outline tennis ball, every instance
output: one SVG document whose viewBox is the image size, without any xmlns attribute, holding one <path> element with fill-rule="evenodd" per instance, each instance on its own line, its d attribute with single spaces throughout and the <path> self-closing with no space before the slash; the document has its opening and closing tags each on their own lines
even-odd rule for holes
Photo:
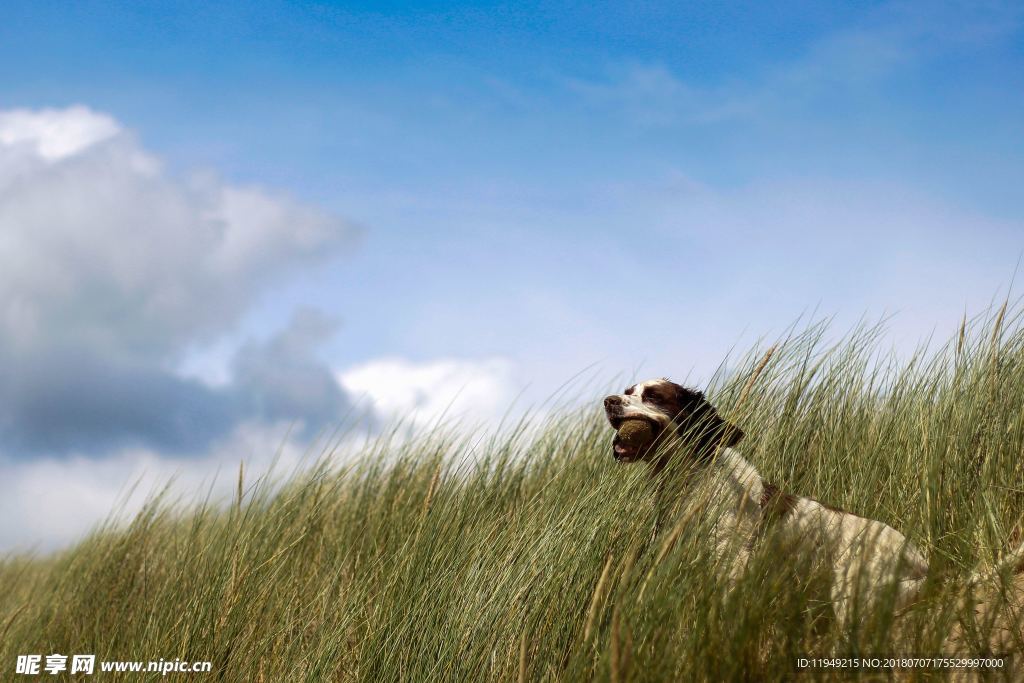
<svg viewBox="0 0 1024 683">
<path fill-rule="evenodd" d="M 619 440 L 625 446 L 635 449 L 639 449 L 654 440 L 654 431 L 652 426 L 647 420 L 641 419 L 630 419 L 623 422 L 618 431 Z"/>
</svg>

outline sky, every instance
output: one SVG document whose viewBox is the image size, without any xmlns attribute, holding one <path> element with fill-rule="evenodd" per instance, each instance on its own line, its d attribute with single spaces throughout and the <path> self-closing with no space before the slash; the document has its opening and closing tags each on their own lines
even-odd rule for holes
<svg viewBox="0 0 1024 683">
<path fill-rule="evenodd" d="M 257 472 L 279 451 L 296 463 L 315 434 L 351 419 L 372 432 L 399 416 L 424 426 L 443 414 L 492 425 L 513 406 L 539 404 L 580 371 L 600 383 L 656 374 L 702 385 L 730 351 L 779 333 L 801 315 L 830 316 L 837 329 L 889 315 L 889 338 L 896 349 L 953 333 L 960 318 L 1007 294 L 1024 244 L 1024 7 L 1001 2 L 452 4 L 446 3 L 13 3 L 0 6 L 0 482 L 0 550 L 51 549 L 75 540 L 120 502 L 130 512 L 150 489 L 174 476 L 182 490 L 197 490 L 242 460 Z"/>
</svg>

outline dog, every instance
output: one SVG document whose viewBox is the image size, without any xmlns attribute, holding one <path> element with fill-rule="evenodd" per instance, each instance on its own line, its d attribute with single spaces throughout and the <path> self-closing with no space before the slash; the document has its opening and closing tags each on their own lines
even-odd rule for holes
<svg viewBox="0 0 1024 683">
<path fill-rule="evenodd" d="M 764 479 L 736 448 L 745 435 L 741 429 L 723 419 L 702 393 L 662 378 L 636 383 L 620 394 L 607 396 L 603 402 L 607 419 L 616 432 L 612 445 L 614 459 L 620 463 L 647 462 L 658 475 L 681 451 L 688 454 L 695 468 L 708 473 L 714 505 L 714 544 L 716 555 L 730 563 L 730 577 L 735 580 L 768 530 L 823 553 L 831 575 L 831 600 L 834 613 L 841 625 L 850 622 L 855 603 L 868 608 L 887 593 L 880 588 L 893 580 L 897 608 L 909 605 L 922 590 L 930 567 L 925 555 L 901 533 L 885 523 L 838 509 L 813 499 L 789 494 Z M 622 441 L 617 433 L 624 420 L 643 419 L 651 425 L 654 439 L 640 448 Z M 1007 569 L 1024 570 L 1024 545 L 988 572 L 971 574 L 969 585 Z"/>
</svg>

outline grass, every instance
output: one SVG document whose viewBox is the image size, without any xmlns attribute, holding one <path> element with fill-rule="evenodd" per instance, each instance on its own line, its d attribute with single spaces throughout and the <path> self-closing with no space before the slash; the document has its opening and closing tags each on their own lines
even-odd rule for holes
<svg viewBox="0 0 1024 683">
<path fill-rule="evenodd" d="M 281 483 L 265 478 L 247 485 L 240 473 L 238 497 L 228 505 L 203 500 L 184 505 L 158 495 L 128 525 L 107 524 L 67 550 L 46 557 L 8 557 L 0 562 L 0 662 L 9 677 L 18 653 L 95 653 L 98 659 L 211 660 L 214 672 L 193 679 L 240 681 L 746 680 L 792 678 L 797 657 L 818 654 L 914 654 L 1011 652 L 1021 649 L 1020 600 L 1006 576 L 981 590 L 982 608 L 961 598 L 964 575 L 1020 542 L 1024 504 L 1024 327 L 1007 307 L 967 324 L 941 352 L 918 353 L 901 364 L 882 351 L 879 329 L 862 329 L 829 346 L 824 324 L 794 333 L 716 376 L 708 393 L 721 412 L 747 431 L 741 449 L 770 481 L 888 523 L 908 533 L 933 559 L 937 577 L 918 606 L 899 616 L 886 609 L 863 615 L 845 631 L 831 617 L 811 558 L 768 542 L 731 591 L 707 541 L 709 517 L 699 495 L 681 498 L 657 487 L 642 466 L 616 466 L 610 455 L 610 431 L 595 407 L 520 424 L 489 436 L 439 429 L 407 441 L 388 434 L 366 445 L 357 460 L 333 465 L 329 446 L 318 460 Z M 158 680 L 160 674 L 122 674 L 123 680 Z M 847 673 L 818 672 L 812 677 L 849 679 Z"/>
</svg>

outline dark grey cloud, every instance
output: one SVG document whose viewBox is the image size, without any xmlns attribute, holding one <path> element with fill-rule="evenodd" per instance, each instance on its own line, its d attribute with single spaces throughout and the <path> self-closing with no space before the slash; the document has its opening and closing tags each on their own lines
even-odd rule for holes
<svg viewBox="0 0 1024 683">
<path fill-rule="evenodd" d="M 207 387 L 197 380 L 181 378 L 156 368 L 139 365 L 120 364 L 113 360 L 67 350 L 35 356 L 2 369 L 0 440 L 4 451 L 17 455 L 74 451 L 90 453 L 123 446 L 145 446 L 177 452 L 202 449 L 212 440 L 220 436 L 239 419 L 239 411 L 232 393 Z"/>
<path fill-rule="evenodd" d="M 199 451 L 243 421 L 298 420 L 311 430 L 344 412 L 349 402 L 326 364 L 316 358 L 316 346 L 334 332 L 333 326 L 313 312 L 300 312 L 289 329 L 265 342 L 248 344 L 237 353 L 232 382 L 216 387 L 180 375 L 174 370 L 189 352 L 229 334 L 264 292 L 295 274 L 324 263 L 350 247 L 357 232 L 347 222 L 289 198 L 257 188 L 230 185 L 207 173 L 181 178 L 164 173 L 161 164 L 111 118 L 78 106 L 67 110 L 0 111 L 0 447 L 12 454 L 95 452 L 128 444 L 178 452 Z"/>
<path fill-rule="evenodd" d="M 104 358 L 73 348 L 54 349 L 0 365 L 0 443 L 6 452 L 24 455 L 67 452 L 100 453 L 119 447 L 146 447 L 173 454 L 202 452 L 242 421 L 298 423 L 301 435 L 309 436 L 347 416 L 352 405 L 327 364 L 316 357 L 317 347 L 334 333 L 335 324 L 314 310 L 299 310 L 287 329 L 261 343 L 251 342 L 240 349 L 234 361 L 232 382 L 216 388 L 156 367 Z"/>
<path fill-rule="evenodd" d="M 316 358 L 316 348 L 335 334 L 336 322 L 311 309 L 299 309 L 287 329 L 263 343 L 250 343 L 240 349 L 233 362 L 234 390 L 239 408 L 246 414 L 268 422 L 303 419 L 304 436 L 310 436 L 320 429 L 347 416 L 352 406 L 330 367 Z"/>
</svg>

